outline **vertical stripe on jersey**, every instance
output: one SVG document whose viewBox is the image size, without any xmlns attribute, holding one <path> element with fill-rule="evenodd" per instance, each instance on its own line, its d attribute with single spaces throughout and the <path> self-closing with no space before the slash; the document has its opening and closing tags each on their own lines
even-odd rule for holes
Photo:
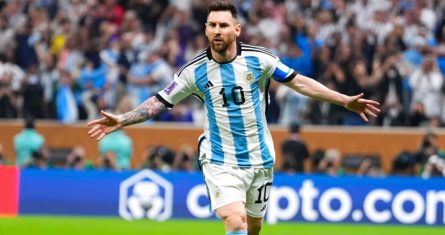
<svg viewBox="0 0 445 235">
<path fill-rule="evenodd" d="M 224 153 L 222 150 L 222 142 L 218 127 L 211 96 L 209 91 L 207 89 L 205 92 L 205 103 L 207 111 L 209 126 L 209 132 L 210 138 L 209 140 L 211 148 L 211 152 L 212 152 L 210 160 L 213 163 L 221 165 L 224 163 Z M 197 87 L 204 87 L 208 82 L 207 69 L 207 65 L 208 64 L 204 63 L 195 69 L 195 83 Z"/>
<path fill-rule="evenodd" d="M 225 90 L 225 95 L 227 99 L 227 111 L 229 119 L 231 132 L 232 134 L 236 152 L 235 154 L 239 167 L 252 167 L 249 159 L 249 152 L 247 146 L 247 139 L 244 127 L 243 117 L 240 105 L 235 104 L 233 95 L 238 95 L 235 90 L 233 90 L 236 85 L 236 79 L 233 66 L 231 63 L 221 64 L 220 69 L 222 84 Z"/>
<path fill-rule="evenodd" d="M 254 106 L 255 114 L 257 122 L 258 136 L 260 143 L 261 152 L 263 163 L 265 168 L 272 167 L 273 163 L 273 159 L 268 148 L 265 141 L 264 132 L 264 122 L 262 112 L 262 108 L 260 99 L 260 95 L 258 85 L 258 81 L 251 84 L 252 95 L 252 99 Z M 249 56 L 245 58 L 247 66 L 250 71 L 256 71 L 260 67 L 260 63 L 257 57 Z"/>
</svg>

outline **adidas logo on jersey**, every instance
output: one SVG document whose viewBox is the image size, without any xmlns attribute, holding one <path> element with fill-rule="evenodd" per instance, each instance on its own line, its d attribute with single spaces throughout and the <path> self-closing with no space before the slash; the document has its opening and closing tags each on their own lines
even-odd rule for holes
<svg viewBox="0 0 445 235">
<path fill-rule="evenodd" d="M 212 82 L 210 81 L 209 80 L 205 86 L 206 89 L 210 89 L 209 88 L 214 86 Z"/>
</svg>

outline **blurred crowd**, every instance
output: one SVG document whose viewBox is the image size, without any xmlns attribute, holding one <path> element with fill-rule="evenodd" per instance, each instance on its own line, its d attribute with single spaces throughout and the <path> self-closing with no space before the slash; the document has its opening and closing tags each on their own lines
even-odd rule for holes
<svg viewBox="0 0 445 235">
<path fill-rule="evenodd" d="M 100 110 L 109 110 L 118 113 L 129 111 L 162 88 L 171 80 L 175 71 L 207 46 L 204 30 L 209 0 L 0 0 L 0 118 L 51 119 L 69 123 L 97 118 Z M 439 127 L 445 125 L 445 1 L 434 0 L 233 0 L 239 11 L 239 20 L 242 26 L 240 41 L 269 48 L 286 64 L 301 74 L 309 76 L 331 88 L 351 96 L 364 91 L 365 97 L 381 102 L 382 114 L 367 125 L 384 126 L 418 126 Z M 270 103 L 267 115 L 268 122 L 288 126 L 294 122 L 302 124 L 343 125 L 366 125 L 358 116 L 340 107 L 308 99 L 273 81 L 270 87 Z M 125 150 L 109 150 L 116 146 L 104 140 L 100 145 L 101 158 L 99 163 L 85 163 L 85 151 L 81 145 L 70 151 L 63 164 L 72 167 L 98 166 L 108 168 L 127 169 L 132 155 L 131 141 L 123 131 L 109 136 L 123 145 Z M 403 152 L 395 158 L 394 171 L 429 176 L 439 169 L 440 164 L 445 165 L 439 146 L 435 146 L 434 134 L 430 135 L 416 153 Z M 196 169 L 194 148 L 187 146 L 177 153 L 161 146 L 148 148 L 140 166 L 158 169 Z M 294 151 L 304 155 L 301 161 L 311 160 L 311 171 L 337 173 L 343 171 L 339 163 L 342 155 L 334 149 L 309 153 L 299 144 L 288 143 L 283 149 L 290 157 Z M 202 126 L 203 108 L 200 100 L 189 98 L 151 121 L 166 121 L 187 122 Z M 27 160 L 19 164 L 21 153 L 17 152 L 18 165 L 38 166 L 48 164 L 48 150 L 40 147 L 26 154 Z M 359 174 L 381 174 L 373 157 L 359 160 L 355 167 Z M 304 166 L 291 159 L 279 167 L 287 172 L 300 171 Z M 41 137 L 32 136 L 29 132 L 22 135 L 33 140 L 23 142 L 43 146 Z M 0 163 L 5 162 L 0 145 Z M 298 139 L 296 134 L 289 139 Z"/>
<path fill-rule="evenodd" d="M 121 103 L 131 109 L 164 87 L 178 68 L 208 45 L 203 32 L 209 0 L 12 0 L 0 1 L 0 118 L 32 117 L 42 119 L 56 119 L 65 123 L 94 119 L 101 109 L 115 111 Z M 234 0 L 243 30 L 239 40 L 269 48 L 298 73 L 310 76 L 329 87 L 349 95 L 365 92 L 365 97 L 378 100 L 382 105 L 382 115 L 369 124 L 383 126 L 442 126 L 445 122 L 444 94 L 445 52 L 445 2 L 437 0 Z M 273 82 L 269 91 L 271 98 L 267 116 L 270 123 L 288 125 L 293 121 L 306 124 L 342 125 L 366 125 L 356 116 L 339 107 L 309 99 Z M 203 108 L 199 101 L 192 98 L 179 104 L 173 109 L 157 117 L 154 121 L 175 121 L 202 124 Z"/>
</svg>

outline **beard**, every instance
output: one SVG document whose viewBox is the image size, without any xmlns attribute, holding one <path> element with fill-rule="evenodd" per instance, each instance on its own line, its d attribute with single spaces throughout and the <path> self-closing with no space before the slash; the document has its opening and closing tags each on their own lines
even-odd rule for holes
<svg viewBox="0 0 445 235">
<path fill-rule="evenodd" d="M 228 49 L 228 48 L 234 40 L 235 39 L 230 39 L 226 40 L 216 41 L 213 39 L 212 41 L 211 39 L 210 45 L 212 49 L 213 50 L 218 53 L 222 53 Z"/>
</svg>

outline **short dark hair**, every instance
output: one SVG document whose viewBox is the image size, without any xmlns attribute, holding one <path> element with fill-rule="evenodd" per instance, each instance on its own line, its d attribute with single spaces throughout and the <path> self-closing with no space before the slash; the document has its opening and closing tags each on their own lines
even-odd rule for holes
<svg viewBox="0 0 445 235">
<path fill-rule="evenodd" d="M 34 129 L 35 125 L 35 122 L 34 117 L 33 117 L 29 115 L 30 116 L 25 117 L 24 120 L 24 125 L 26 129 Z"/>
<path fill-rule="evenodd" d="M 229 1 L 214 1 L 210 3 L 208 7 L 208 12 L 207 16 L 213 11 L 230 11 L 233 17 L 233 18 L 237 19 L 238 12 L 237 11 L 236 7 Z"/>
<path fill-rule="evenodd" d="M 299 123 L 295 122 L 292 122 L 289 126 L 289 132 L 292 133 L 299 133 L 300 131 L 300 127 Z"/>
</svg>

